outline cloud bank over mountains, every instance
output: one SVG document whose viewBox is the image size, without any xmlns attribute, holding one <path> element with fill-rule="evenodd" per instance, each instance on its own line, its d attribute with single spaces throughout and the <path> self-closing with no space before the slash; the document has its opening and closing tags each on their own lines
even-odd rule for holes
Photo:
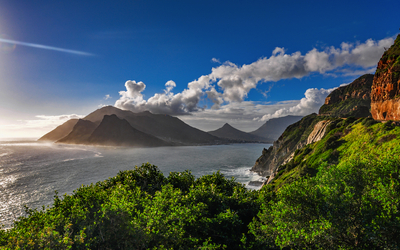
<svg viewBox="0 0 400 250">
<path fill-rule="evenodd" d="M 291 114 L 298 115 L 305 115 L 316 111 L 323 104 L 325 97 L 334 89 L 320 89 L 312 88 L 307 90 L 304 97 L 299 101 L 289 102 L 291 106 L 282 107 L 276 110 L 269 108 L 273 112 L 260 114 L 257 110 L 257 106 L 251 102 L 245 101 L 249 91 L 257 88 L 258 84 L 266 82 L 276 82 L 280 80 L 294 78 L 300 79 L 313 73 L 333 76 L 351 74 L 350 71 L 356 71 L 361 74 L 373 71 L 384 50 L 393 44 L 394 38 L 389 37 L 378 41 L 370 39 L 362 43 L 354 44 L 342 42 L 340 48 L 328 47 L 323 50 L 313 49 L 303 55 L 298 51 L 287 55 L 285 48 L 275 48 L 269 58 L 261 58 L 253 63 L 240 66 L 228 61 L 212 69 L 210 74 L 202 76 L 188 84 L 186 89 L 176 94 L 172 92 L 176 84 L 172 81 L 167 82 L 163 93 L 158 93 L 146 100 L 142 93 L 146 87 L 144 83 L 131 80 L 125 83 L 126 91 L 119 91 L 120 97 L 115 103 L 116 107 L 137 112 L 148 110 L 154 113 L 158 113 L 174 115 L 185 115 L 190 114 L 200 117 L 199 113 L 210 114 L 221 114 L 226 113 L 236 103 L 247 108 L 240 108 L 242 116 L 249 108 L 248 104 L 251 104 L 255 116 L 251 120 L 262 121 Z M 212 108 L 199 107 L 199 103 L 202 98 L 206 98 L 213 102 Z M 219 63 L 218 59 L 212 58 L 213 62 Z"/>
</svg>

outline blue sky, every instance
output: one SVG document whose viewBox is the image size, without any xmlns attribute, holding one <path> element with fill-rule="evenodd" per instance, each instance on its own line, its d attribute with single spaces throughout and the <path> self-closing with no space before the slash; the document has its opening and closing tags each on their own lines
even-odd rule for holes
<svg viewBox="0 0 400 250">
<path fill-rule="evenodd" d="M 332 89 L 353 80 L 364 73 L 372 73 L 385 47 L 389 47 L 398 33 L 400 25 L 398 12 L 400 5 L 398 1 L 274 1 L 178 1 L 50 1 L 0 0 L 0 137 L 38 137 L 71 117 L 81 117 L 104 105 L 112 105 L 137 112 L 145 110 L 175 115 L 191 125 L 204 130 L 215 130 L 226 122 L 245 131 L 255 130 L 270 118 L 293 114 L 304 115 L 315 112 Z"/>
</svg>

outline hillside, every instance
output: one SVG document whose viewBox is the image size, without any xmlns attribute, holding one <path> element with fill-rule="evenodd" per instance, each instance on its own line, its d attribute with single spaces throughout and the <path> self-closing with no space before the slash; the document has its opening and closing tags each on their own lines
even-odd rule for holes
<svg viewBox="0 0 400 250">
<path fill-rule="evenodd" d="M 164 141 L 153 136 L 144 133 L 134 128 L 124 119 L 120 119 L 115 115 L 105 115 L 101 122 L 91 134 L 86 141 L 86 144 L 88 144 L 114 146 L 152 147 L 163 146 L 170 146 L 171 144 Z"/>
<path fill-rule="evenodd" d="M 366 117 L 371 116 L 370 110 L 371 106 L 371 88 L 373 81 L 374 75 L 370 74 L 366 74 L 358 78 L 351 83 L 345 86 L 340 87 L 336 89 L 329 94 L 325 101 L 324 105 L 320 107 L 319 114 L 322 115 L 326 115 L 336 117 L 348 117 L 352 116 L 357 117 Z"/>
<path fill-rule="evenodd" d="M 291 115 L 283 117 L 277 118 L 273 118 L 265 122 L 261 127 L 254 131 L 250 132 L 250 134 L 266 138 L 270 141 L 272 142 L 278 139 L 288 126 L 298 121 L 303 117 L 301 116 L 289 116 Z"/>
<path fill-rule="evenodd" d="M 220 128 L 216 130 L 212 131 L 208 131 L 208 133 L 212 135 L 217 137 L 226 139 L 239 142 L 272 142 L 272 141 L 265 138 L 248 133 L 239 130 L 226 123 Z"/>
<path fill-rule="evenodd" d="M 75 125 L 70 133 L 66 136 L 57 141 L 58 143 L 79 144 L 86 144 L 87 140 L 96 128 L 97 124 L 87 120 L 79 119 L 77 123 Z"/>
<path fill-rule="evenodd" d="M 73 129 L 73 128 L 78 121 L 78 119 L 71 119 L 69 120 L 43 136 L 37 140 L 40 141 L 57 141 L 61 139 L 70 133 Z"/>
<path fill-rule="evenodd" d="M 314 129 L 314 126 L 320 121 L 324 120 L 329 119 L 329 117 L 319 116 L 316 114 L 312 114 L 303 118 L 299 121 L 287 127 L 283 133 L 273 144 L 270 148 L 264 149 L 260 157 L 256 161 L 254 165 L 251 170 L 258 173 L 263 176 L 269 176 L 274 174 L 279 166 L 289 161 L 292 156 L 296 150 L 301 148 L 307 144 L 307 140 L 309 136 Z"/>
</svg>

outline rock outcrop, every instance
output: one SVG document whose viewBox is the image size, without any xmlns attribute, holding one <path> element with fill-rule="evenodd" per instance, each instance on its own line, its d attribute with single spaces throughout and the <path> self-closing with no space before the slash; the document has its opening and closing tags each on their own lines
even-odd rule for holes
<svg viewBox="0 0 400 250">
<path fill-rule="evenodd" d="M 371 94 L 371 109 L 372 117 L 376 120 L 400 120 L 400 35 L 398 35 L 394 43 L 383 55 L 379 63 L 374 77 Z"/>
<path fill-rule="evenodd" d="M 314 127 L 314 129 L 310 134 L 308 137 L 307 141 L 307 145 L 318 141 L 322 139 L 322 137 L 326 134 L 326 130 L 328 125 L 332 123 L 331 122 L 330 120 L 325 120 L 318 122 Z"/>
<path fill-rule="evenodd" d="M 351 116 L 358 117 L 366 117 L 371 116 L 370 110 L 371 102 L 371 87 L 373 82 L 374 76 L 371 74 L 367 74 L 358 78 L 351 83 L 345 86 L 340 87 L 336 89 L 329 94 L 325 101 L 324 105 L 320 107 L 319 114 L 324 115 L 336 117 L 347 117 Z"/>
</svg>

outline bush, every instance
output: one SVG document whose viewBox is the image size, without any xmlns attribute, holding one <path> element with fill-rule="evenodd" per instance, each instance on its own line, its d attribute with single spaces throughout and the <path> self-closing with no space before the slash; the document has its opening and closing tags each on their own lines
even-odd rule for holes
<svg viewBox="0 0 400 250">
<path fill-rule="evenodd" d="M 399 178 L 400 160 L 383 160 L 379 162 L 375 160 L 364 160 L 366 161 L 344 162 L 336 166 L 323 166 L 314 178 L 304 178 L 282 187 L 277 194 L 276 200 L 263 205 L 258 218 L 250 226 L 259 244 L 270 245 L 274 243 L 280 247 L 299 248 L 332 249 L 398 249 L 400 245 L 398 234 L 400 230 L 400 185 Z"/>
</svg>

